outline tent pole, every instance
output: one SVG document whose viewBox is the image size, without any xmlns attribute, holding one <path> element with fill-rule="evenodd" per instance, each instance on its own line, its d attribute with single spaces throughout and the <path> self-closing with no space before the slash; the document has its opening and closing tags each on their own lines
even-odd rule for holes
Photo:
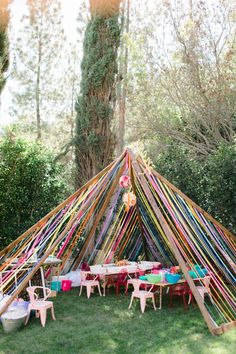
<svg viewBox="0 0 236 354">
<path fill-rule="evenodd" d="M 153 210 L 160 223 L 160 224 L 164 231 L 168 239 L 174 254 L 183 272 L 197 303 L 207 325 L 211 333 L 214 335 L 219 327 L 217 325 L 213 320 L 207 310 L 205 306 L 202 298 L 195 285 L 193 280 L 190 276 L 184 260 L 174 240 L 174 235 L 171 229 L 167 223 L 160 210 L 149 188 L 149 186 L 137 161 L 133 161 L 132 164 L 136 175 L 142 187 Z"/>
<path fill-rule="evenodd" d="M 236 328 L 236 321 L 232 321 L 234 322 L 230 322 L 225 324 L 220 325 L 219 327 L 214 330 L 214 332 L 217 336 L 218 335 L 222 334 L 228 331 Z"/>
<path fill-rule="evenodd" d="M 143 226 L 140 212 L 138 204 L 137 192 L 135 183 L 134 178 L 133 169 L 131 163 L 131 162 L 134 158 L 133 152 L 129 150 L 128 152 L 130 160 L 129 169 L 129 170 L 131 181 L 132 188 L 136 197 L 136 206 L 135 204 L 138 219 L 139 227 L 142 239 L 143 246 L 145 257 L 145 258 L 148 262 L 149 258 L 148 252 L 147 248 L 147 245 L 145 237 L 143 230 Z"/>
</svg>

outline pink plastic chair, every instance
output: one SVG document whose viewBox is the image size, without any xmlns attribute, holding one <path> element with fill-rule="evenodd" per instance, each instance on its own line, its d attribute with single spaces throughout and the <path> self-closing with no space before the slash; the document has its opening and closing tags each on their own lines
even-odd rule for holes
<svg viewBox="0 0 236 354">
<path fill-rule="evenodd" d="M 143 276 L 147 273 L 143 270 L 138 269 L 136 273 L 135 274 L 135 278 L 131 278 L 128 274 L 128 278 L 129 278 L 127 281 L 125 293 L 127 296 L 128 292 L 128 289 L 129 285 L 135 286 L 133 284 L 133 280 L 137 279 L 138 280 L 139 280 L 139 276 Z M 147 285 L 145 284 L 140 284 L 139 287 L 139 289 L 142 289 L 147 290 Z"/>
<path fill-rule="evenodd" d="M 81 280 L 79 296 L 81 296 L 82 292 L 83 285 L 85 287 L 86 287 L 87 294 L 87 298 L 90 298 L 91 293 L 93 292 L 93 289 L 96 285 L 98 288 L 98 289 L 100 296 L 102 296 L 100 288 L 100 285 L 98 280 L 98 276 L 97 276 L 93 279 L 86 279 L 88 274 L 88 272 L 84 271 L 80 271 L 81 275 Z"/>
<path fill-rule="evenodd" d="M 205 295 L 208 295 L 211 301 L 212 302 L 213 302 L 212 295 L 211 297 L 210 284 L 211 278 L 210 276 L 202 279 L 204 285 L 200 286 L 196 286 L 196 287 L 200 294 L 204 301 Z M 188 304 L 190 304 L 192 300 L 192 292 L 190 292 L 189 297 Z"/>
<path fill-rule="evenodd" d="M 51 294 L 51 290 L 48 288 L 37 286 L 31 286 L 33 287 L 29 287 L 26 289 L 29 295 L 30 301 L 30 303 L 28 309 L 28 314 L 25 325 L 26 324 L 27 324 L 29 319 L 31 310 L 35 310 L 36 312 L 36 317 L 40 317 L 41 324 L 44 328 L 46 323 L 47 309 L 51 309 L 51 315 L 54 321 L 55 319 L 56 321 L 54 310 L 53 302 L 51 301 L 46 301 L 46 300 Z M 46 294 L 43 298 L 39 298 L 39 297 L 36 293 L 37 289 L 43 289 Z"/>
<path fill-rule="evenodd" d="M 152 290 L 154 286 L 151 286 L 151 287 L 148 291 L 144 290 L 139 290 L 140 284 L 141 284 L 140 280 L 136 279 L 133 279 L 132 283 L 134 287 L 134 291 L 132 292 L 131 299 L 129 307 L 129 309 L 131 308 L 132 304 L 134 298 L 139 298 L 140 300 L 140 302 L 141 312 L 144 313 L 146 305 L 146 300 L 149 298 L 151 298 L 153 303 L 154 310 L 156 310 L 154 295 L 154 294 L 152 291 Z"/>
</svg>

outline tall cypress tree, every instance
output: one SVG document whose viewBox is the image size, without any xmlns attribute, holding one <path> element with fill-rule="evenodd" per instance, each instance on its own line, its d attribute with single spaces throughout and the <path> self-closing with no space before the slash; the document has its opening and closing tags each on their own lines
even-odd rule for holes
<svg viewBox="0 0 236 354">
<path fill-rule="evenodd" d="M 111 128 L 114 110 L 115 96 L 115 87 L 117 71 L 117 51 L 120 39 L 120 28 L 118 20 L 120 0 L 110 0 L 109 2 L 104 0 L 90 0 L 91 17 L 88 24 L 85 32 L 83 57 L 81 66 L 82 72 L 82 77 L 80 91 L 80 95 L 77 100 L 76 109 L 77 114 L 76 121 L 75 155 L 77 168 L 77 184 L 81 185 L 88 180 L 106 166 L 113 158 L 115 146 L 115 138 Z"/>
<path fill-rule="evenodd" d="M 5 84 L 4 71 L 5 73 L 8 68 L 9 62 L 8 41 L 7 34 L 7 29 L 9 18 L 9 10 L 8 6 L 10 1 L 8 0 L 2 0 L 0 6 L 0 94 Z"/>
</svg>

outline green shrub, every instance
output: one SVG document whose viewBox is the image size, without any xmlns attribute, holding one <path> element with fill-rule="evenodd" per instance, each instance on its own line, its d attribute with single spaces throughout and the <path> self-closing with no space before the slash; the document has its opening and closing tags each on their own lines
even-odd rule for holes
<svg viewBox="0 0 236 354">
<path fill-rule="evenodd" d="M 215 153 L 203 161 L 191 158 L 186 150 L 175 144 L 155 161 L 156 169 L 171 182 L 200 206 L 214 217 L 225 226 L 235 233 L 236 231 L 236 220 L 235 216 L 236 204 L 236 147 L 231 145 L 221 145 Z"/>
<path fill-rule="evenodd" d="M 6 139 L 0 143 L 0 239 L 0 248 L 3 248 L 31 226 L 58 204 L 65 196 L 66 192 L 65 183 L 62 176 L 62 166 L 53 162 L 54 156 L 50 153 L 45 151 L 39 144 L 26 142 L 22 140 L 11 141 L 10 139 Z"/>
</svg>

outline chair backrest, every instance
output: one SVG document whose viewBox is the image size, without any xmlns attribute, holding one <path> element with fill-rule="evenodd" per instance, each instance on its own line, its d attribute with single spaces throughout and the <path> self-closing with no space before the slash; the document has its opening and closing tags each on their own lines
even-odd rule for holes
<svg viewBox="0 0 236 354">
<path fill-rule="evenodd" d="M 51 294 L 51 290 L 49 288 L 38 286 L 30 286 L 32 287 L 27 287 L 27 289 L 26 289 L 29 295 L 30 301 L 30 303 L 33 303 L 38 300 L 43 301 L 47 299 Z M 39 288 L 40 289 L 46 292 L 46 295 L 41 298 L 39 296 L 36 292 Z"/>
<path fill-rule="evenodd" d="M 158 269 L 154 268 L 153 268 L 151 272 L 153 274 L 159 274 L 160 272 Z"/>
<path fill-rule="evenodd" d="M 158 265 L 153 265 L 152 271 L 153 270 L 159 270 L 163 268 L 161 267 L 163 267 L 161 263 Z"/>
<path fill-rule="evenodd" d="M 127 269 L 123 268 L 125 269 L 121 269 L 119 273 L 118 272 L 117 281 L 124 281 L 126 280 L 128 276 L 128 272 Z"/>
<path fill-rule="evenodd" d="M 138 269 L 136 273 L 137 277 L 142 276 L 144 276 L 146 272 L 145 270 L 139 269 Z"/>
<path fill-rule="evenodd" d="M 87 277 L 88 273 L 89 272 L 85 271 L 81 270 L 80 272 L 81 276 L 81 281 L 85 281 Z"/>
<path fill-rule="evenodd" d="M 190 293 L 190 289 L 188 284 L 186 283 L 182 284 L 180 284 L 174 285 L 170 287 L 170 294 L 175 295 L 183 295 L 188 294 Z"/>
<path fill-rule="evenodd" d="M 140 287 L 141 283 L 139 279 L 134 279 L 133 278 L 132 283 L 134 290 L 134 292 L 138 292 Z"/>
<path fill-rule="evenodd" d="M 90 267 L 87 262 L 83 262 L 81 265 L 81 271 L 91 271 Z"/>
<path fill-rule="evenodd" d="M 203 278 L 203 283 L 206 288 L 209 289 L 210 285 L 211 277 L 209 276 L 205 278 Z"/>
</svg>

